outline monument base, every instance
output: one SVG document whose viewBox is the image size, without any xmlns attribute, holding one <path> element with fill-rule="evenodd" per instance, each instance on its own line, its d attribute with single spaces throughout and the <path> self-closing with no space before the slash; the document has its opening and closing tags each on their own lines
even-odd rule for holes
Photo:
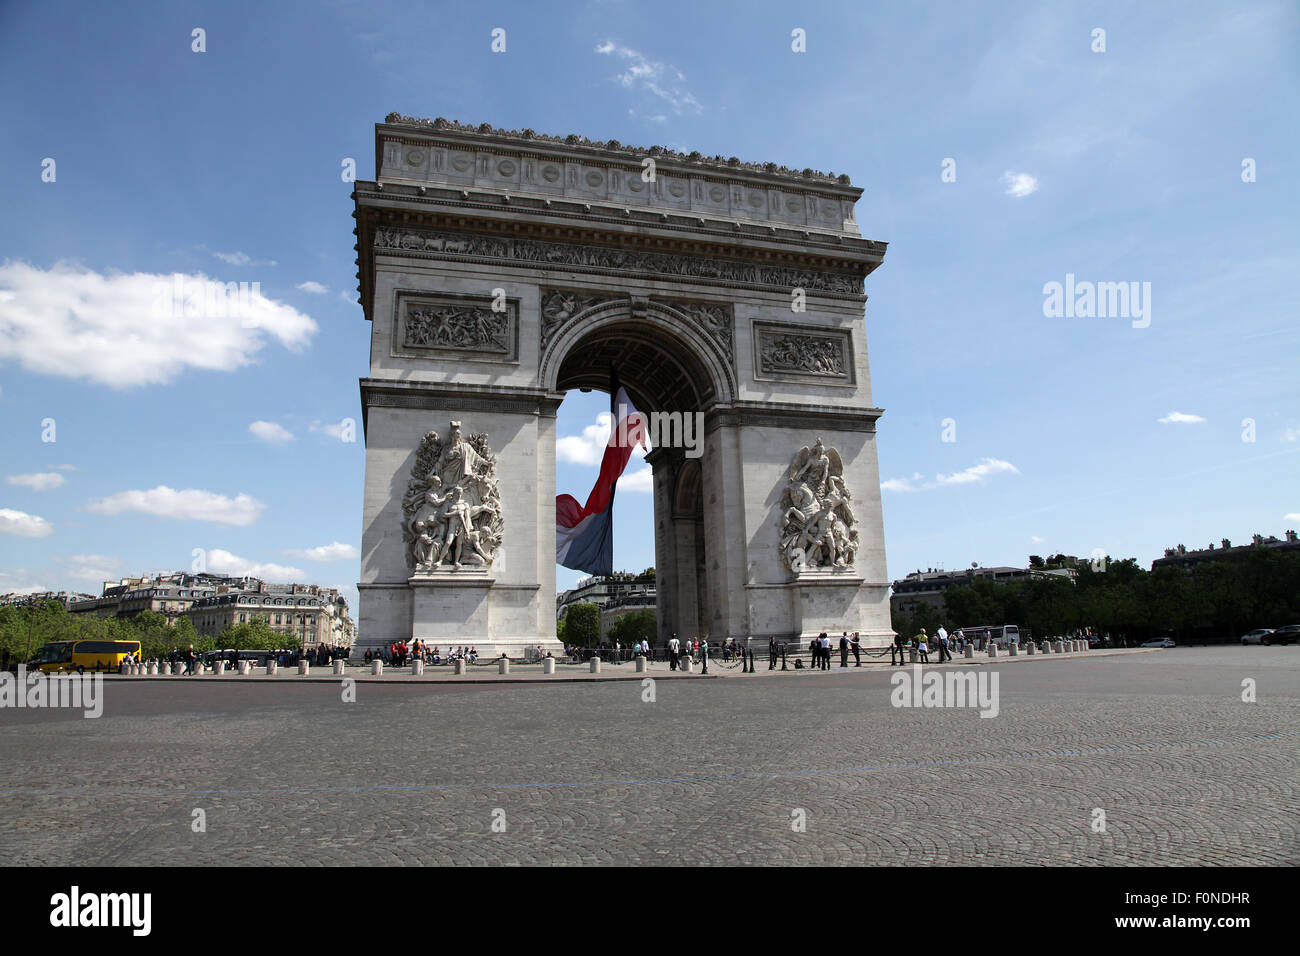
<svg viewBox="0 0 1300 956">
<path fill-rule="evenodd" d="M 493 596 L 497 583 L 487 568 L 466 566 L 456 570 L 444 568 L 417 572 L 406 581 L 412 592 L 412 608 L 410 641 L 419 640 L 440 651 L 443 656 L 458 647 L 476 648 L 480 662 L 505 654 L 515 659 L 526 657 L 538 647 L 557 655 L 562 652 L 562 645 L 553 637 L 542 638 L 527 634 L 509 633 L 509 621 L 494 621 Z M 509 608 L 498 608 L 498 614 L 509 616 Z M 518 589 L 505 588 L 499 598 Z"/>
</svg>

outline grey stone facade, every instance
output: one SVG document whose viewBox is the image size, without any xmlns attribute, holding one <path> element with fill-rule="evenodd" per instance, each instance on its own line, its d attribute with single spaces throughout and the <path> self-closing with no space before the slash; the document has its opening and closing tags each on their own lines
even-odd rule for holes
<svg viewBox="0 0 1300 956">
<path fill-rule="evenodd" d="M 863 279 L 882 262 L 886 245 L 860 237 L 853 206 L 862 193 L 841 177 L 601 143 L 392 116 L 376 128 L 377 180 L 354 184 L 360 299 L 372 326 L 370 374 L 360 383 L 367 452 L 358 641 L 373 647 L 400 637 L 476 645 L 482 654 L 513 653 L 555 639 L 555 412 L 568 388 L 607 388 L 610 364 L 642 412 L 702 412 L 705 424 L 703 456 L 689 459 L 681 448 L 659 447 L 647 459 L 654 471 L 657 595 L 661 631 L 716 639 L 856 630 L 870 646 L 890 639 L 875 430 L 863 317 Z M 435 583 L 410 576 L 403 539 L 402 500 L 422 436 L 453 421 L 486 436 L 494 456 L 505 532 L 489 568 L 439 572 Z M 793 456 L 818 438 L 838 450 L 860 541 L 850 567 L 793 571 L 781 555 L 781 505 Z"/>
</svg>

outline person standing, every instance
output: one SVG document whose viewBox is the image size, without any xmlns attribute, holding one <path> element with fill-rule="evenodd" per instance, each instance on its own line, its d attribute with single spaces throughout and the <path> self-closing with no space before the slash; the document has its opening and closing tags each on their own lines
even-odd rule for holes
<svg viewBox="0 0 1300 956">
<path fill-rule="evenodd" d="M 891 666 L 894 666 L 896 657 L 898 666 L 904 666 L 906 662 L 905 652 L 906 642 L 901 633 L 896 632 L 893 643 L 891 646 Z"/>
<path fill-rule="evenodd" d="M 851 639 L 850 644 L 854 657 L 855 663 L 855 667 L 861 667 L 860 656 L 860 641 L 859 632 L 855 632 Z"/>
<path fill-rule="evenodd" d="M 680 650 L 681 644 L 675 632 L 673 632 L 668 643 L 670 671 L 675 671 L 678 667 L 680 659 Z"/>
<path fill-rule="evenodd" d="M 848 656 L 850 643 L 847 632 L 843 632 L 839 642 L 839 647 L 841 664 L 840 665 L 841 669 L 846 669 L 848 666 Z"/>
<path fill-rule="evenodd" d="M 708 643 L 707 637 L 698 641 L 699 646 L 699 650 L 702 666 L 701 674 L 707 674 L 708 670 Z"/>
<path fill-rule="evenodd" d="M 771 637 L 769 644 L 769 670 L 775 669 L 778 655 L 778 645 L 775 637 Z"/>
<path fill-rule="evenodd" d="M 928 658 L 928 637 L 925 629 L 921 628 L 920 632 L 914 639 L 917 649 L 920 663 L 929 663 Z"/>
<path fill-rule="evenodd" d="M 940 659 L 939 663 L 943 663 L 945 660 L 952 661 L 952 656 L 949 650 L 949 636 L 945 628 L 944 629 L 941 625 L 937 632 L 938 646 L 940 653 Z"/>
</svg>

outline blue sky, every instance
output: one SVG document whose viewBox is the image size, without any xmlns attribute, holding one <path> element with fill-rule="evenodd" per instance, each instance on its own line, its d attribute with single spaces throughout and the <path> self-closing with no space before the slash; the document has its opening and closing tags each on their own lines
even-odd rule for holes
<svg viewBox="0 0 1300 956">
<path fill-rule="evenodd" d="M 857 209 L 864 236 L 891 243 L 884 266 L 868 279 L 866 320 L 875 403 L 887 409 L 878 432 L 889 572 L 896 578 L 917 567 L 1022 564 L 1029 553 L 1105 553 L 1149 561 L 1177 542 L 1192 547 L 1300 526 L 1297 252 L 1300 9 L 1293 3 L 568 4 L 68 4 L 0 4 L 0 457 L 0 592 L 41 587 L 97 590 L 104 577 L 192 566 L 198 548 L 209 567 L 341 586 L 355 596 L 364 450 L 342 430 L 360 415 L 357 379 L 367 373 L 368 327 L 356 302 L 350 188 L 338 175 L 346 157 L 373 178 L 373 125 L 391 111 L 713 153 L 849 174 L 866 191 Z M 257 330 L 148 315 L 155 275 L 260 283 L 265 319 Z M 1044 284 L 1077 280 L 1150 283 L 1150 325 L 1137 329 L 1127 317 L 1045 317 Z M 584 499 L 596 471 L 582 438 L 608 399 L 573 394 L 561 408 L 558 489 Z M 653 563 L 650 496 L 631 482 L 618 494 L 615 564 L 635 571 Z M 490 51 L 494 27 L 506 29 L 506 53 Z M 193 28 L 206 30 L 206 53 L 191 51 Z M 806 31 L 806 53 L 791 51 L 793 29 Z M 940 178 L 947 158 L 955 160 L 956 182 Z M 42 181 L 44 159 L 54 159 L 55 181 Z M 580 577 L 560 568 L 560 588 Z"/>
</svg>

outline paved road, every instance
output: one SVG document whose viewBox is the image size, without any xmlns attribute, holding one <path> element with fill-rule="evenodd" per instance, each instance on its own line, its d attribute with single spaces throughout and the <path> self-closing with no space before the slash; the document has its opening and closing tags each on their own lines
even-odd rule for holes
<svg viewBox="0 0 1300 956">
<path fill-rule="evenodd" d="M 337 684 L 204 681 L 106 682 L 104 716 L 94 721 L 69 711 L 0 709 L 0 864 L 446 864 L 661 863 L 994 864 L 1299 864 L 1300 647 L 1226 648 L 987 665 L 973 670 L 999 676 L 999 716 L 982 719 L 974 709 L 891 707 L 891 673 L 883 668 L 657 682 L 652 704 L 639 682 L 483 685 L 360 684 L 347 704 Z M 1256 681 L 1257 703 L 1241 702 L 1244 678 Z M 206 833 L 192 829 L 196 808 L 206 815 Z M 1105 811 L 1106 832 L 1093 832 L 1096 809 Z"/>
</svg>

